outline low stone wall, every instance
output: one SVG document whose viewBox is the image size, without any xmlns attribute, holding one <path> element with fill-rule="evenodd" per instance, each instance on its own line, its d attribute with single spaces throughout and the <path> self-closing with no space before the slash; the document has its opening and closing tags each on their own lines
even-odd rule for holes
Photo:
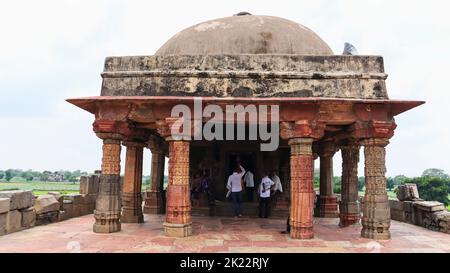
<svg viewBox="0 0 450 273">
<path fill-rule="evenodd" d="M 58 192 L 50 192 L 46 195 L 34 196 L 31 191 L 20 190 L 8 191 L 0 191 L 0 236 L 30 228 L 36 226 L 65 220 L 93 213 L 95 209 L 95 205 L 99 188 L 99 174 L 88 176 L 82 176 L 80 180 L 80 194 L 69 194 L 63 195 Z"/>
<path fill-rule="evenodd" d="M 389 199 L 390 207 L 391 219 L 424 227 L 432 230 L 439 231 L 450 234 L 450 212 L 446 210 L 445 206 L 442 203 L 434 201 L 425 201 L 421 200 L 417 201 L 400 201 L 397 199 Z"/>
</svg>

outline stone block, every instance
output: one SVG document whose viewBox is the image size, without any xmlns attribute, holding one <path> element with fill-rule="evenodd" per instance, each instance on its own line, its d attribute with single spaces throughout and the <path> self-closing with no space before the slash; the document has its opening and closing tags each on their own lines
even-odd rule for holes
<svg viewBox="0 0 450 273">
<path fill-rule="evenodd" d="M 34 207 L 36 211 L 36 214 L 41 214 L 49 212 L 58 211 L 60 210 L 60 204 L 53 195 L 41 195 L 35 200 L 35 204 Z"/>
<path fill-rule="evenodd" d="M 0 214 L 7 213 L 10 209 L 10 199 L 8 198 L 0 198 Z"/>
<path fill-rule="evenodd" d="M 0 198 L 9 198 L 10 200 L 10 210 L 14 210 L 23 209 L 34 206 L 34 197 L 32 193 L 32 191 L 22 190 L 14 190 L 12 191 L 0 191 Z"/>
<path fill-rule="evenodd" d="M 407 217 L 404 211 L 402 210 L 392 209 L 392 207 L 390 211 L 391 217 L 391 219 L 394 220 L 402 222 L 406 222 L 407 218 L 406 220 Z"/>
<path fill-rule="evenodd" d="M 69 219 L 69 217 L 67 216 L 69 216 L 66 211 L 61 211 L 63 210 L 59 211 L 58 217 L 58 221 L 63 221 Z"/>
<path fill-rule="evenodd" d="M 411 201 L 403 201 L 403 210 L 406 212 L 412 213 L 413 211 L 413 203 L 415 202 Z"/>
<path fill-rule="evenodd" d="M 411 201 L 419 199 L 419 195 L 418 191 L 417 186 L 416 184 L 402 184 L 404 185 L 399 185 L 397 188 L 397 199 L 401 201 Z"/>
<path fill-rule="evenodd" d="M 53 195 L 60 204 L 60 210 L 62 209 L 64 197 L 60 192 L 48 192 L 49 195 Z"/>
<path fill-rule="evenodd" d="M 80 194 L 66 194 L 68 195 L 64 195 L 64 200 L 71 200 L 74 205 L 79 204 L 83 203 L 82 202 L 82 195 Z"/>
<path fill-rule="evenodd" d="M 88 204 L 81 204 L 79 205 L 80 209 L 80 216 L 91 214 L 93 213 L 93 210 L 91 210 L 91 206 Z"/>
<path fill-rule="evenodd" d="M 65 213 L 67 218 L 70 218 L 74 217 L 73 214 L 73 205 L 71 200 L 64 200 L 63 209 L 63 210 Z"/>
<path fill-rule="evenodd" d="M 82 176 L 80 179 L 80 194 L 97 194 L 99 189 L 99 176 L 97 175 L 93 175 L 89 176 Z"/>
<path fill-rule="evenodd" d="M 80 204 L 72 204 L 72 219 L 73 217 L 77 217 L 81 216 L 81 209 L 82 205 Z"/>
<path fill-rule="evenodd" d="M 59 218 L 59 209 L 58 211 L 54 211 L 46 212 L 41 214 L 37 214 L 36 219 L 36 225 L 43 225 L 51 223 L 57 222 Z"/>
<path fill-rule="evenodd" d="M 22 215 L 19 210 L 12 210 L 7 213 L 6 228 L 6 232 L 9 233 L 10 233 L 22 230 Z"/>
<path fill-rule="evenodd" d="M 445 209 L 445 208 L 444 204 L 436 201 L 417 201 L 419 202 L 414 202 L 413 205 L 416 208 L 420 210 L 431 212 L 440 211 L 444 211 Z"/>
<path fill-rule="evenodd" d="M 6 233 L 7 216 L 8 213 L 1 213 L 0 216 L 0 236 L 5 235 Z"/>
<path fill-rule="evenodd" d="M 389 199 L 389 204 L 391 209 L 403 211 L 404 209 L 404 204 L 403 202 L 396 199 Z"/>
<path fill-rule="evenodd" d="M 21 210 L 22 216 L 22 222 L 21 226 L 24 228 L 27 228 L 34 227 L 36 222 L 36 212 L 34 208 L 35 207 L 31 207 L 23 210 Z"/>
</svg>

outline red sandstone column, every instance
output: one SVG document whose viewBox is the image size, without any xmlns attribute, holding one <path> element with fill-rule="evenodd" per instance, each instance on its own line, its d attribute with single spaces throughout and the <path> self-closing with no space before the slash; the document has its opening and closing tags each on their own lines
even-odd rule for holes
<svg viewBox="0 0 450 273">
<path fill-rule="evenodd" d="M 122 200 L 122 223 L 142 223 L 144 222 L 142 210 L 142 197 L 141 195 L 142 179 L 143 151 L 144 144 L 139 142 L 123 142 L 124 146 L 126 146 L 126 157 L 123 189 Z"/>
<path fill-rule="evenodd" d="M 169 178 L 167 190 L 166 213 L 166 221 L 164 224 L 164 229 L 166 236 L 175 237 L 183 237 L 190 236 L 192 232 L 191 221 L 191 206 L 189 184 L 189 141 L 181 140 L 172 140 L 170 137 L 166 140 L 169 141 Z"/>
<path fill-rule="evenodd" d="M 318 217 L 331 218 L 338 217 L 338 207 L 337 198 L 334 194 L 334 190 L 333 163 L 333 155 L 335 154 L 336 150 L 334 143 L 330 142 L 321 143 L 319 150 L 320 162 L 320 194 L 318 200 Z"/>
<path fill-rule="evenodd" d="M 359 144 L 355 141 L 350 141 L 341 147 L 342 161 L 342 181 L 341 200 L 339 205 L 340 217 L 340 221 L 339 226 L 344 227 L 359 223 L 361 216 L 358 194 L 358 176 L 359 148 L 360 150 Z"/>
<path fill-rule="evenodd" d="M 120 158 L 121 146 L 120 144 L 122 136 L 118 134 L 108 133 L 97 133 L 97 136 L 103 139 L 103 153 L 100 179 L 98 196 L 96 202 L 96 208 L 94 212 L 95 222 L 92 230 L 97 233 L 109 233 L 116 232 L 121 230 L 120 215 Z"/>
<path fill-rule="evenodd" d="M 160 214 L 164 213 L 163 202 L 162 198 L 164 178 L 165 152 L 161 147 L 163 143 L 154 140 L 149 141 L 149 147 L 151 151 L 152 155 L 151 174 L 150 186 L 145 193 L 145 198 L 144 213 L 149 214 Z"/>
<path fill-rule="evenodd" d="M 390 141 L 386 138 L 369 138 L 362 141 L 361 143 L 364 147 L 365 161 L 365 183 L 366 189 L 363 201 L 363 217 L 361 222 L 363 227 L 361 233 L 361 237 L 378 240 L 383 240 L 390 239 L 390 212 L 387 192 L 386 191 L 386 179 L 385 175 L 386 171 L 385 162 L 385 147 Z"/>
<path fill-rule="evenodd" d="M 293 138 L 289 140 L 291 152 L 290 160 L 291 192 L 290 227 L 290 234 L 292 238 L 301 239 L 309 239 L 314 237 L 313 230 L 313 213 L 314 199 L 315 195 L 313 178 L 314 172 L 313 165 L 312 146 L 313 138 Z"/>
</svg>

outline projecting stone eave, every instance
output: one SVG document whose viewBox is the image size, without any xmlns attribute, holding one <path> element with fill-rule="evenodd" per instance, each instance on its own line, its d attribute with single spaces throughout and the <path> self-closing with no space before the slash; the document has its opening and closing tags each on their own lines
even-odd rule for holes
<svg viewBox="0 0 450 273">
<path fill-rule="evenodd" d="M 412 109 L 425 103 L 425 101 L 403 100 L 373 99 L 354 99 L 332 98 L 319 98 L 315 97 L 303 98 L 287 98 L 283 97 L 273 98 L 233 98 L 203 97 L 201 99 L 203 106 L 210 104 L 226 105 L 231 104 L 235 105 L 238 104 L 246 105 L 250 104 L 259 105 L 279 105 L 281 112 L 285 108 L 292 110 L 293 107 L 304 106 L 310 106 L 319 107 L 323 105 L 334 107 L 339 106 L 344 106 L 349 107 L 343 110 L 337 108 L 335 112 L 342 111 L 356 111 L 363 112 L 363 116 L 369 118 L 379 112 L 385 113 L 387 117 L 393 117 Z M 92 96 L 94 97 L 71 98 L 66 101 L 91 113 L 96 115 L 99 108 L 118 107 L 125 107 L 122 109 L 130 109 L 134 106 L 149 109 L 157 107 L 166 108 L 179 104 L 193 105 L 195 99 L 200 99 L 197 97 L 163 96 Z"/>
</svg>

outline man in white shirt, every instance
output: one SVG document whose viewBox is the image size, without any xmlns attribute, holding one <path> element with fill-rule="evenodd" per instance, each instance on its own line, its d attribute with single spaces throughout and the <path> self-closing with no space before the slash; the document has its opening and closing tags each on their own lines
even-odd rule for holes
<svg viewBox="0 0 450 273">
<path fill-rule="evenodd" d="M 254 200 L 254 175 L 249 169 L 244 176 L 244 180 L 246 187 L 247 202 L 253 202 Z"/>
<path fill-rule="evenodd" d="M 271 188 L 274 184 L 274 183 L 267 175 L 263 177 L 259 187 L 258 192 L 260 197 L 259 208 L 259 217 L 262 218 L 268 218 L 269 212 L 270 207 L 269 209 L 270 198 Z"/>
<path fill-rule="evenodd" d="M 228 189 L 231 193 L 232 206 L 234 211 L 235 217 L 241 217 L 242 215 L 242 179 L 245 173 L 245 170 L 240 164 L 229 177 L 228 179 L 227 186 Z"/>
<path fill-rule="evenodd" d="M 276 170 L 273 170 L 271 178 L 274 183 L 274 188 L 273 186 L 272 191 L 276 194 L 277 192 L 281 193 L 283 192 L 282 185 L 281 181 L 279 177 L 276 173 Z"/>
</svg>

